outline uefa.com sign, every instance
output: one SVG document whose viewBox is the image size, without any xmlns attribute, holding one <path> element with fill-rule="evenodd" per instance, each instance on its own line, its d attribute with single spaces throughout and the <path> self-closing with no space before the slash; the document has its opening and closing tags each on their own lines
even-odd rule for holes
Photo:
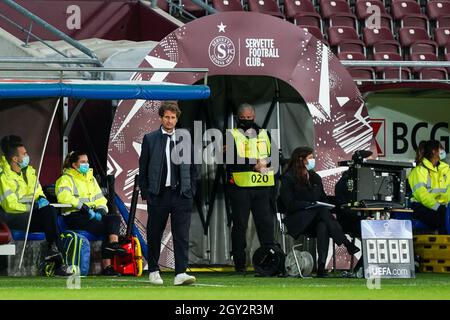
<svg viewBox="0 0 450 320">
<path fill-rule="evenodd" d="M 253 129 L 246 130 L 245 132 L 241 129 L 227 129 L 224 142 L 224 134 L 219 129 L 211 128 L 203 132 L 203 128 L 202 121 L 194 121 L 193 137 L 187 129 L 176 129 L 175 134 L 175 145 L 171 153 L 171 161 L 176 165 L 184 163 L 185 164 L 245 164 L 245 159 L 235 155 L 235 142 L 231 130 L 237 130 L 248 138 L 258 138 L 257 145 L 264 142 L 259 140 L 257 132 Z M 270 147 L 270 155 L 264 159 L 266 163 L 270 163 L 270 168 L 266 168 L 267 172 L 272 171 L 277 172 L 279 168 L 279 149 L 277 144 L 279 133 L 279 129 L 268 130 L 271 138 Z M 257 164 L 258 159 L 248 158 L 248 164 Z"/>
</svg>

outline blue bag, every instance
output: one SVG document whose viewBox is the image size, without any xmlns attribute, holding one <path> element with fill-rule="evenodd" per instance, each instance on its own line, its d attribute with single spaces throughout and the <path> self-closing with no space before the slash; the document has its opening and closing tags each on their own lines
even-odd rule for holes
<svg viewBox="0 0 450 320">
<path fill-rule="evenodd" d="M 80 268 L 79 269 L 80 275 L 84 276 L 88 275 L 89 271 L 90 261 L 90 247 L 89 240 L 84 236 L 76 232 L 72 231 L 64 231 L 60 236 L 62 244 L 62 250 L 63 258 L 65 263 L 69 268 L 72 272 L 76 272 L 76 267 Z"/>
</svg>

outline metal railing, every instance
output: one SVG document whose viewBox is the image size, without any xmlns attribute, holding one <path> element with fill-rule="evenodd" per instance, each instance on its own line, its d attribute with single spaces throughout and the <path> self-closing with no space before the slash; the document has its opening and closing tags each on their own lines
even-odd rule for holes
<svg viewBox="0 0 450 320">
<path fill-rule="evenodd" d="M 9 79 L 41 79 L 50 80 L 59 79 L 60 81 L 65 80 L 84 79 L 82 80 L 93 79 L 90 77 L 85 77 L 81 76 L 78 78 L 66 73 L 69 72 L 95 72 L 98 76 L 97 80 L 101 80 L 105 78 L 105 73 L 125 72 L 140 73 L 170 73 L 174 72 L 179 73 L 204 73 L 204 84 L 207 85 L 208 77 L 209 68 L 115 68 L 93 67 L 39 67 L 17 66 L 0 66 L 0 71 L 13 72 L 21 71 L 32 72 L 47 72 L 59 73 L 59 76 L 52 76 L 44 75 L 40 77 L 38 76 L 25 76 L 21 75 L 15 76 L 14 75 L 6 77 Z M 3 61 L 0 58 L 0 63 Z"/>
<path fill-rule="evenodd" d="M 382 61 L 360 60 L 341 60 L 340 62 L 347 67 L 381 67 L 387 68 L 385 67 L 399 68 L 399 78 L 389 79 L 374 78 L 372 79 L 354 79 L 355 82 L 382 83 L 396 83 L 400 82 L 411 83 L 426 82 L 431 83 L 435 82 L 440 83 L 450 83 L 450 79 L 406 79 L 402 77 L 403 68 L 444 68 L 450 71 L 450 61 Z"/>
<path fill-rule="evenodd" d="M 32 32 L 33 22 L 47 30 L 62 40 L 66 42 L 90 58 L 85 59 L 83 63 L 101 66 L 102 64 L 98 59 L 96 55 L 88 48 L 83 45 L 79 42 L 73 39 L 62 32 L 42 19 L 18 4 L 12 0 L 0 0 L 1 1 L 16 11 L 20 13 L 26 17 L 31 21 L 29 28 L 27 29 L 18 24 L 14 21 L 4 15 L 0 13 L 0 17 L 27 34 L 27 38 L 25 42 L 24 42 L 27 46 L 30 37 L 40 42 L 60 55 L 66 58 L 68 58 L 65 54 L 47 42 L 36 35 Z M 66 63 L 71 63 L 69 62 L 63 62 Z"/>
</svg>

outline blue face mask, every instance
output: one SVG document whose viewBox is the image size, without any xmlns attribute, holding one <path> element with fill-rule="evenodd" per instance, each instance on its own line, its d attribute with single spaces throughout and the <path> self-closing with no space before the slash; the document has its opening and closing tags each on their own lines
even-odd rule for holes
<svg viewBox="0 0 450 320">
<path fill-rule="evenodd" d="M 314 158 L 312 159 L 306 160 L 308 161 L 306 165 L 306 169 L 309 171 L 314 169 L 315 165 L 315 160 Z"/>
<path fill-rule="evenodd" d="M 78 171 L 83 174 L 86 174 L 89 170 L 90 166 L 89 168 L 89 163 L 81 163 L 79 168 Z"/>
<path fill-rule="evenodd" d="M 445 160 L 447 156 L 446 151 L 442 149 L 441 150 L 440 148 L 439 153 L 440 160 Z"/>
<path fill-rule="evenodd" d="M 26 168 L 29 164 L 30 160 L 30 158 L 27 154 L 22 160 L 22 161 L 18 163 L 19 167 L 22 169 Z"/>
</svg>

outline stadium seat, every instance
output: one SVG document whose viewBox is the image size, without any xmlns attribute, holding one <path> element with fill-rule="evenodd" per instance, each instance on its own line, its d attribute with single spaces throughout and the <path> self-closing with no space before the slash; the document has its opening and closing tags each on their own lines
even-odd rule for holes
<svg viewBox="0 0 450 320">
<path fill-rule="evenodd" d="M 76 232 L 84 236 L 90 241 L 102 241 L 103 239 L 103 237 L 99 237 L 92 234 L 84 230 L 73 230 Z M 58 216 L 57 221 L 59 232 L 63 232 L 67 230 L 68 230 L 67 225 L 66 225 L 63 217 L 62 216 Z"/>
<path fill-rule="evenodd" d="M 401 68 L 397 67 L 376 67 L 375 70 L 383 79 L 411 79 L 411 72 L 410 68 L 404 67 Z M 402 57 L 398 53 L 386 52 L 378 52 L 374 54 L 374 60 L 379 61 L 403 61 Z"/>
<path fill-rule="evenodd" d="M 343 0 L 323 0 L 320 4 L 321 11 L 322 17 L 328 21 L 328 26 L 340 26 L 351 27 L 358 30 L 358 25 L 356 16 L 352 12 L 347 2 Z"/>
<path fill-rule="evenodd" d="M 446 27 L 448 28 L 436 28 L 434 31 L 434 39 L 441 50 L 441 52 L 443 52 L 447 53 L 447 48 L 450 47 L 450 27 Z"/>
<path fill-rule="evenodd" d="M 389 29 L 385 28 L 376 29 L 364 28 L 362 34 L 363 32 L 363 37 L 366 47 L 371 48 L 373 53 L 380 52 L 390 52 L 397 53 L 401 54 L 401 47 L 399 42 L 394 39 L 392 33 Z"/>
<path fill-rule="evenodd" d="M 356 79 L 375 79 L 375 76 L 374 69 L 370 67 L 352 67 L 346 66 L 346 68 L 355 80 Z M 356 52 L 341 52 L 337 55 L 340 60 L 356 60 L 358 61 L 362 60 L 366 60 L 366 58 L 362 53 Z"/>
<path fill-rule="evenodd" d="M 400 21 L 400 27 L 410 27 L 421 28 L 429 32 L 428 19 L 426 15 L 421 12 L 420 5 L 416 1 L 412 0 L 404 0 L 400 1 L 396 1 L 391 4 L 391 15 L 395 21 Z"/>
<path fill-rule="evenodd" d="M 205 15 L 205 9 L 204 9 L 190 0 L 179 0 L 179 5 L 185 10 L 189 13 L 196 17 L 200 17 Z M 180 15 L 184 17 L 186 17 L 186 15 L 182 12 L 180 12 Z"/>
<path fill-rule="evenodd" d="M 274 0 L 248 0 L 248 10 L 253 12 L 257 12 L 270 15 L 284 19 L 285 17 L 280 11 L 280 10 L 276 1 Z"/>
<path fill-rule="evenodd" d="M 441 17 L 445 17 L 446 16 L 450 17 L 450 1 L 443 1 L 437 0 L 439 1 L 428 1 L 426 6 L 427 10 L 427 14 L 429 18 L 431 21 L 435 21 Z"/>
<path fill-rule="evenodd" d="M 380 26 L 378 27 L 383 27 L 393 31 L 393 24 L 391 16 L 388 14 L 384 5 L 380 0 L 357 0 L 355 5 L 355 9 L 356 15 L 359 20 L 365 22 L 362 24 L 366 27 L 369 27 L 368 22 L 372 23 L 372 19 L 367 19 L 371 17 L 375 13 L 371 10 L 367 9 L 372 6 L 377 6 L 380 11 Z"/>
<path fill-rule="evenodd" d="M 221 12 L 232 11 L 244 11 L 242 4 L 241 4 L 240 0 L 212 0 L 212 6 L 217 10 Z"/>
<path fill-rule="evenodd" d="M 328 40 L 331 47 L 337 48 L 337 52 L 359 52 L 365 55 L 366 51 L 364 43 L 360 40 L 358 35 L 355 29 L 348 27 L 331 27 L 327 29 L 328 36 Z"/>
<path fill-rule="evenodd" d="M 402 28 L 398 31 L 399 35 L 400 42 L 402 46 L 408 49 L 408 51 L 404 51 L 405 53 L 408 52 L 409 54 L 416 53 L 433 53 L 437 56 L 438 50 L 437 43 L 429 39 L 428 33 L 422 28 L 416 28 L 406 27 Z"/>
<path fill-rule="evenodd" d="M 319 28 L 312 26 L 306 26 L 300 25 L 302 26 L 298 26 L 307 32 L 311 33 L 313 36 L 320 40 L 328 45 L 328 43 L 324 38 L 322 33 Z"/>
<path fill-rule="evenodd" d="M 316 11 L 312 3 L 308 0 L 284 0 L 284 12 L 287 19 L 297 25 L 309 26 L 313 26 L 318 27 L 322 30 L 322 20 L 320 15 Z"/>
<path fill-rule="evenodd" d="M 442 16 L 436 19 L 436 27 L 450 27 L 450 15 L 444 15 L 446 16 Z"/>
<path fill-rule="evenodd" d="M 426 68 L 422 68 L 418 67 L 413 69 L 413 73 L 415 73 L 418 78 L 422 80 L 429 80 L 433 79 L 438 80 L 447 80 L 447 72 L 445 68 L 434 67 Z M 431 53 L 414 53 L 410 55 L 410 60 L 415 61 L 438 61 L 436 55 Z"/>
<path fill-rule="evenodd" d="M 41 232 L 29 232 L 28 235 L 27 240 L 30 241 L 41 241 L 45 240 L 45 233 Z M 11 233 L 13 240 L 20 241 L 24 241 L 25 239 L 25 231 L 19 230 L 11 230 Z"/>
</svg>

